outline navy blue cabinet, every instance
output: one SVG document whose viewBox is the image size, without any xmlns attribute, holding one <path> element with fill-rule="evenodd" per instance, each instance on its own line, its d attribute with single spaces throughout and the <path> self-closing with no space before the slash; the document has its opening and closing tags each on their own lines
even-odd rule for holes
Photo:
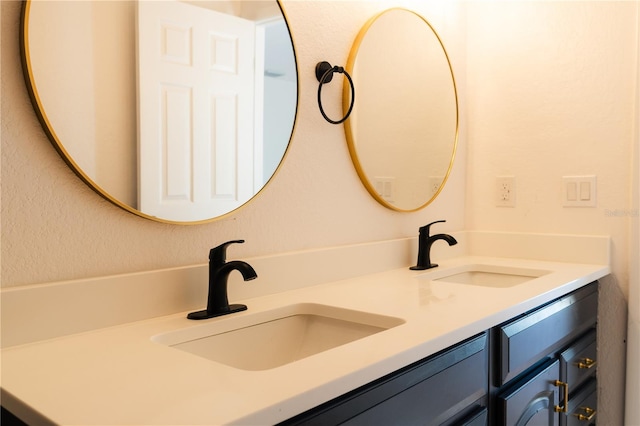
<svg viewBox="0 0 640 426">
<path fill-rule="evenodd" d="M 562 426 L 578 424 L 595 424 L 597 402 L 595 388 L 596 362 L 596 335 L 598 286 L 596 282 L 491 329 L 493 355 L 490 415 L 492 425 L 516 426 Z"/>
<path fill-rule="evenodd" d="M 560 354 L 561 365 L 561 380 L 566 382 L 570 391 L 569 396 L 568 410 L 560 419 L 561 426 L 574 425 L 594 425 L 597 413 L 597 398 L 596 375 L 597 367 L 596 334 L 595 329 L 585 335 Z"/>
</svg>

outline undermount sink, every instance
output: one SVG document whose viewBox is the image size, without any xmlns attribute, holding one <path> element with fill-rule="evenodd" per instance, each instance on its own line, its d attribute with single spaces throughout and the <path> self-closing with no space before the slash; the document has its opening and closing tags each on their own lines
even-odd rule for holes
<svg viewBox="0 0 640 426">
<path fill-rule="evenodd" d="M 317 304 L 303 303 L 263 312 L 226 319 L 163 334 L 151 338 L 155 342 L 242 370 L 267 370 L 293 362 L 403 324 L 404 320 L 397 318 Z"/>
<path fill-rule="evenodd" d="M 472 264 L 444 271 L 434 277 L 430 277 L 431 280 L 436 281 L 455 283 L 487 287 L 506 288 L 516 286 L 550 273 L 550 271 L 534 269 L 494 265 L 477 264 Z"/>
</svg>

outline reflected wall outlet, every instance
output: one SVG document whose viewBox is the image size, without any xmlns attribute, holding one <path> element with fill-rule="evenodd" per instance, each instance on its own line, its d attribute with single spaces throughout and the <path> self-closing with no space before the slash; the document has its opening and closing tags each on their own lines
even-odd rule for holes
<svg viewBox="0 0 640 426">
<path fill-rule="evenodd" d="M 516 194 L 515 177 L 513 176 L 497 176 L 496 179 L 496 206 L 501 207 L 515 207 L 515 198 Z"/>
<path fill-rule="evenodd" d="M 595 175 L 588 175 L 584 176 L 562 176 L 563 207 L 596 207 L 597 204 L 596 191 L 597 180 Z"/>
<path fill-rule="evenodd" d="M 441 185 L 443 184 L 444 178 L 443 176 L 429 176 L 428 180 L 429 190 L 429 194 L 430 196 L 434 196 L 440 189 Z"/>
</svg>

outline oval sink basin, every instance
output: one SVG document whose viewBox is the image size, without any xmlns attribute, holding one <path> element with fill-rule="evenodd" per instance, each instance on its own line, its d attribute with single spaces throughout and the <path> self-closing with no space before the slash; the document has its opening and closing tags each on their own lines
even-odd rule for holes
<svg viewBox="0 0 640 426">
<path fill-rule="evenodd" d="M 430 280 L 487 287 L 506 288 L 516 286 L 550 273 L 550 271 L 533 269 L 491 265 L 473 264 L 445 271 L 446 275 L 437 274 L 437 278 L 430 277 Z"/>
<path fill-rule="evenodd" d="M 275 368 L 342 345 L 364 338 L 404 323 L 403 319 L 317 304 L 296 304 L 270 311 L 212 322 L 208 324 L 171 332 L 152 337 L 152 341 L 242 370 L 265 370 Z"/>
</svg>

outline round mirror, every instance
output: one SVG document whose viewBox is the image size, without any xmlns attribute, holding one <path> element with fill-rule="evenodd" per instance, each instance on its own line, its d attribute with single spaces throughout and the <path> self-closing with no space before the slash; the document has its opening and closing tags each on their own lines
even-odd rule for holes
<svg viewBox="0 0 640 426">
<path fill-rule="evenodd" d="M 22 22 L 22 51 L 25 76 L 34 106 L 45 131 L 60 154 L 81 179 L 107 200 L 139 216 L 170 223 L 202 223 L 226 215 L 245 204 L 261 190 L 273 176 L 284 158 L 294 127 L 298 101 L 297 68 L 291 37 L 281 6 L 277 1 L 202 0 L 188 1 L 52 1 L 25 1 Z"/>
<path fill-rule="evenodd" d="M 397 211 L 414 211 L 424 207 L 434 199 L 442 189 L 450 172 L 455 154 L 458 132 L 458 109 L 456 85 L 448 56 L 439 37 L 427 21 L 412 11 L 400 8 L 385 10 L 367 22 L 358 35 L 350 53 L 346 68 L 354 80 L 356 97 L 354 109 L 345 123 L 345 130 L 351 156 L 362 182 L 373 197 L 383 205 Z M 350 95 L 345 87 L 344 99 L 349 99 Z"/>
</svg>

